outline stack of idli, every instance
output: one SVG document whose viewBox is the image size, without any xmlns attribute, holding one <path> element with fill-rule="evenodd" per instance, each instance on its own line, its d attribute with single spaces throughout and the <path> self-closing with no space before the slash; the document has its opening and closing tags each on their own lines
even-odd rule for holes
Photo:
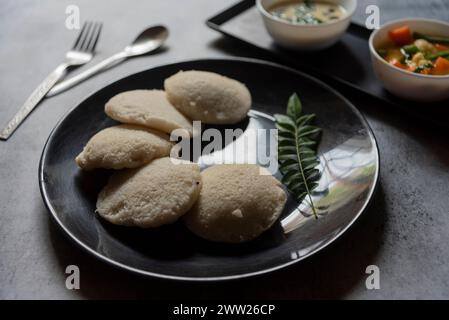
<svg viewBox="0 0 449 320">
<path fill-rule="evenodd" d="M 173 223 L 183 216 L 187 227 L 197 235 L 207 240 L 223 242 L 241 242 L 253 239 L 272 226 L 282 211 L 286 201 L 286 194 L 278 181 L 271 175 L 261 174 L 262 167 L 248 164 L 216 165 L 201 172 L 197 163 L 170 158 L 170 152 L 173 146 L 169 136 L 176 130 L 177 136 L 190 137 L 194 135 L 192 121 L 200 121 L 207 124 L 234 124 L 244 119 L 251 106 L 251 95 L 245 85 L 238 81 L 212 72 L 191 70 L 178 72 L 165 80 L 163 90 L 133 90 L 120 93 L 111 98 L 105 105 L 106 115 L 122 124 L 101 130 L 92 137 L 75 160 L 82 170 L 92 170 L 100 168 L 116 170 L 98 196 L 96 213 L 113 224 L 149 228 Z"/>
<path fill-rule="evenodd" d="M 279 181 L 270 174 L 266 169 L 254 164 L 225 164 L 209 167 L 201 173 L 202 187 L 198 199 L 191 210 L 185 216 L 186 225 L 195 234 L 207 240 L 222 242 L 237 243 L 252 240 L 271 227 L 281 214 L 286 201 L 286 195 Z"/>
<path fill-rule="evenodd" d="M 168 99 L 179 111 L 193 120 L 198 120 L 208 124 L 233 124 L 237 123 L 246 117 L 251 105 L 251 96 L 249 91 L 244 84 L 238 81 L 215 73 L 195 70 L 185 72 L 181 71 L 165 80 L 164 85 Z"/>
<path fill-rule="evenodd" d="M 197 199 L 201 188 L 201 180 L 199 166 L 191 162 L 174 163 L 170 158 L 166 157 L 155 160 L 140 168 L 114 172 L 108 183 L 100 193 L 97 202 L 97 212 L 105 219 L 112 223 L 126 226 L 155 227 L 174 222 L 188 211 Z"/>
</svg>

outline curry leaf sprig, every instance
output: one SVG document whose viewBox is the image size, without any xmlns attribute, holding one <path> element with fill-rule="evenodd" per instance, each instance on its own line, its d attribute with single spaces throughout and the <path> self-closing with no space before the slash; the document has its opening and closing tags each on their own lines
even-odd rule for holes
<svg viewBox="0 0 449 320">
<path fill-rule="evenodd" d="M 302 202 L 306 197 L 312 209 L 314 217 L 318 217 L 312 198 L 311 192 L 316 188 L 321 174 L 317 167 L 320 163 L 317 156 L 316 150 L 321 134 L 321 129 L 311 124 L 315 117 L 315 114 L 302 115 L 302 106 L 296 92 L 289 98 L 286 115 L 280 114 L 275 114 L 275 123 L 278 130 L 278 159 L 280 171 L 283 174 L 282 181 L 293 194 L 298 202 Z"/>
</svg>

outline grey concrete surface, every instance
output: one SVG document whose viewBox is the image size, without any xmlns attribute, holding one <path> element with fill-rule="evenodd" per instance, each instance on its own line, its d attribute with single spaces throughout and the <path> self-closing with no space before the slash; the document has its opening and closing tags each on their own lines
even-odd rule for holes
<svg viewBox="0 0 449 320">
<path fill-rule="evenodd" d="M 63 94 L 44 101 L 8 142 L 0 142 L 0 299 L 43 299 L 138 298 L 164 299 L 171 298 L 266 298 L 305 299 L 328 298 L 351 299 L 449 299 L 449 152 L 447 134 L 396 111 L 393 107 L 344 87 L 333 84 L 365 114 L 378 140 L 381 158 L 380 184 L 371 206 L 348 232 L 334 244 L 310 259 L 288 269 L 254 279 L 205 285 L 146 279 L 114 269 L 94 259 L 73 245 L 55 226 L 45 208 L 39 192 L 37 173 L 39 158 L 46 139 L 59 118 L 88 94 L 119 78 L 150 67 L 183 60 L 211 57 L 244 56 L 267 58 L 246 47 L 225 39 L 205 26 L 204 20 L 235 1 L 188 0 L 91 1 L 83 0 L 59 1 L 3 0 L 0 4 L 0 126 L 7 121 L 39 82 L 61 59 L 76 35 L 64 27 L 65 9 L 68 4 L 79 4 L 82 20 L 95 19 L 103 21 L 104 29 L 95 62 L 120 49 L 147 25 L 162 23 L 170 27 L 171 34 L 166 52 L 151 56 L 136 58 L 99 75 Z M 77 264 L 81 271 L 81 290 L 67 290 L 65 286 L 65 267 L 71 264 Z M 372 264 L 378 265 L 381 275 L 380 290 L 367 290 L 365 268 Z"/>
</svg>

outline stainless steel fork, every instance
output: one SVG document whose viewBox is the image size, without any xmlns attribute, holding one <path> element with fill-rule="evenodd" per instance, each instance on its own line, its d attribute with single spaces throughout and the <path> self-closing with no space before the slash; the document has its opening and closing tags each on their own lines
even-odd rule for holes
<svg viewBox="0 0 449 320">
<path fill-rule="evenodd" d="M 93 54 L 101 32 L 102 24 L 94 22 L 85 22 L 78 36 L 72 49 L 66 53 L 65 61 L 46 77 L 44 81 L 35 89 L 17 113 L 0 133 L 0 139 L 7 140 L 10 136 L 30 113 L 46 95 L 47 93 L 65 73 L 66 69 L 72 66 L 79 66 L 87 63 L 93 58 Z"/>
</svg>

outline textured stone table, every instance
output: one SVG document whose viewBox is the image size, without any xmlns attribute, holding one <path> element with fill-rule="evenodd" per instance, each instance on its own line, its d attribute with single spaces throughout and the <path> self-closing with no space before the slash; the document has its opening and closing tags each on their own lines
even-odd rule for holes
<svg viewBox="0 0 449 320">
<path fill-rule="evenodd" d="M 390 106 L 347 88 L 333 84 L 365 114 L 378 140 L 381 158 L 380 184 L 371 206 L 348 232 L 335 243 L 310 259 L 290 268 L 257 278 L 227 283 L 203 284 L 181 283 L 142 278 L 113 268 L 96 260 L 73 245 L 53 223 L 42 202 L 38 186 L 37 169 L 42 148 L 51 130 L 61 116 L 88 94 L 121 77 L 154 66 L 183 60 L 211 57 L 244 56 L 267 58 L 246 47 L 223 38 L 205 26 L 204 20 L 234 2 L 205 0 L 137 1 L 23 1 L 3 0 L 0 5 L 0 125 L 4 124 L 41 80 L 61 60 L 77 33 L 64 28 L 65 9 L 68 4 L 79 4 L 82 20 L 93 19 L 104 21 L 104 29 L 94 63 L 120 49 L 147 25 L 162 23 L 170 27 L 171 34 L 166 50 L 156 55 L 136 58 L 99 75 L 63 94 L 44 101 L 8 142 L 0 142 L 0 298 L 84 299 L 89 298 L 283 298 L 291 299 L 316 298 L 382 299 L 449 298 L 449 141 L 444 134 L 418 120 L 397 112 Z M 81 272 L 81 289 L 70 291 L 65 288 L 65 267 L 71 264 L 79 265 Z M 365 286 L 365 268 L 372 263 L 379 266 L 381 274 L 381 290 L 367 290 Z M 395 8 L 397 15 L 399 8 L 389 5 L 388 14 Z"/>
</svg>

